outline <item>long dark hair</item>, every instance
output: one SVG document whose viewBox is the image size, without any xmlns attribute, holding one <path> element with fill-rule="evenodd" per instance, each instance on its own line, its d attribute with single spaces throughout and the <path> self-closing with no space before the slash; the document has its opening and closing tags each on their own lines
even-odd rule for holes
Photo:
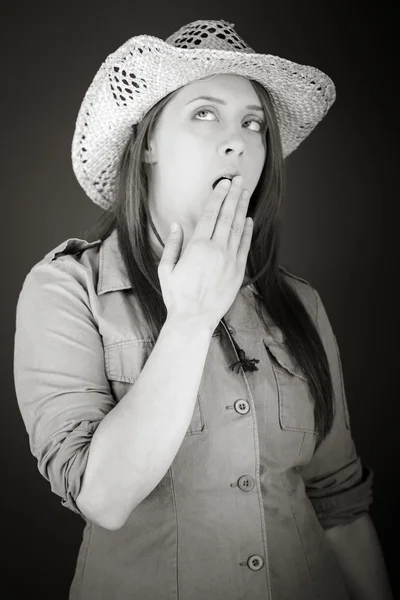
<svg viewBox="0 0 400 600">
<path fill-rule="evenodd" d="M 280 235 L 279 209 L 283 193 L 283 156 L 278 124 L 271 99 L 266 89 L 256 81 L 250 80 L 264 109 L 268 125 L 264 134 L 268 150 L 262 173 L 252 196 L 248 211 L 254 222 L 251 247 L 248 255 L 247 272 L 255 288 L 260 295 L 257 307 L 258 314 L 267 327 L 259 302 L 263 304 L 271 318 L 284 334 L 286 346 L 307 378 L 314 404 L 315 429 L 317 436 L 317 447 L 330 431 L 333 420 L 333 387 L 327 357 L 320 337 L 314 324 L 295 289 L 287 282 L 278 262 Z M 138 303 L 155 341 L 167 316 L 158 276 L 156 255 L 150 242 L 148 228 L 150 220 L 148 204 L 148 180 L 143 159 L 145 149 L 150 147 L 150 138 L 164 107 L 177 92 L 175 91 L 165 97 L 149 110 L 139 124 L 132 127 L 132 135 L 124 151 L 118 172 L 115 200 L 112 209 L 105 211 L 90 229 L 85 232 L 85 239 L 92 241 L 107 238 L 116 227 L 118 232 L 119 248 Z"/>
</svg>

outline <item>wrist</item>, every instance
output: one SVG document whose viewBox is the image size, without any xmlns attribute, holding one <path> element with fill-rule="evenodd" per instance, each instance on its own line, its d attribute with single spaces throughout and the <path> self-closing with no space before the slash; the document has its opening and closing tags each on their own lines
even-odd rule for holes
<svg viewBox="0 0 400 600">
<path fill-rule="evenodd" d="M 168 313 L 166 320 L 164 324 L 167 328 L 179 331 L 184 335 L 188 335 L 192 337 L 197 334 L 203 334 L 211 338 L 216 328 L 208 321 L 202 317 L 186 313 Z"/>
</svg>

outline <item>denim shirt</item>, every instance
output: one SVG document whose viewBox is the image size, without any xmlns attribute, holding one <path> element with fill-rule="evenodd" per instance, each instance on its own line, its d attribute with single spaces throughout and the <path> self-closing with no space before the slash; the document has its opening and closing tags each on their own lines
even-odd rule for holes
<svg viewBox="0 0 400 600">
<path fill-rule="evenodd" d="M 314 414 L 309 388 L 288 351 L 282 332 L 265 312 L 268 330 L 255 312 L 256 290 L 248 285 L 242 289 L 212 336 L 191 422 L 170 468 L 154 490 L 134 509 L 120 530 L 108 530 L 87 520 L 76 505 L 92 436 L 101 420 L 133 386 L 153 347 L 148 328 L 135 305 L 135 296 L 118 249 L 117 230 L 103 242 L 69 238 L 45 256 L 26 276 L 17 304 L 14 361 L 14 376 L 18 403 L 40 471 L 65 507 L 79 514 L 86 521 L 69 596 L 70 600 L 263 600 L 348 600 L 339 564 L 327 541 L 324 529 L 351 521 L 367 511 L 372 500 L 372 470 L 362 464 L 353 442 L 337 343 L 319 294 L 309 283 L 283 269 L 283 276 L 296 289 L 319 330 L 328 358 L 333 381 L 336 414 L 332 430 L 315 452 Z M 233 337 L 249 358 L 259 359 L 257 372 L 232 371 L 229 366 L 238 359 Z"/>
</svg>

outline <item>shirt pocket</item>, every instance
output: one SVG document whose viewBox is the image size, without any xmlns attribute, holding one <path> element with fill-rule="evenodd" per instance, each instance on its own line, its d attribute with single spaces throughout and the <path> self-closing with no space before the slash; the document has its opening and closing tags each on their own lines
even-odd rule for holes
<svg viewBox="0 0 400 600">
<path fill-rule="evenodd" d="M 267 337 L 262 340 L 269 355 L 277 386 L 278 394 L 279 416 L 279 423 L 282 430 L 304 432 L 311 434 L 315 434 L 314 405 L 307 379 L 295 362 L 283 340 L 277 341 L 271 337 Z"/>
<path fill-rule="evenodd" d="M 119 342 L 105 347 L 105 369 L 115 401 L 118 402 L 126 395 L 139 376 L 153 348 L 153 342 L 146 340 L 140 340 L 136 339 Z M 205 425 L 204 412 L 200 393 L 198 393 L 194 410 L 186 435 L 192 435 L 202 433 L 205 429 Z"/>
</svg>

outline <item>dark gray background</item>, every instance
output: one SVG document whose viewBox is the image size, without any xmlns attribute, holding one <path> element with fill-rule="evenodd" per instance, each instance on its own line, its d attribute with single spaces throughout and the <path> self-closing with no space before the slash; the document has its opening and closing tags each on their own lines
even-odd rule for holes
<svg viewBox="0 0 400 600">
<path fill-rule="evenodd" d="M 49 251 L 68 237 L 79 237 L 102 211 L 88 199 L 74 177 L 70 159 L 71 140 L 81 99 L 102 61 L 127 39 L 142 32 L 164 38 L 184 24 L 197 19 L 223 19 L 236 24 L 237 31 L 256 51 L 275 54 L 322 69 L 331 76 L 337 87 L 337 100 L 325 119 L 286 162 L 287 186 L 283 215 L 284 231 L 280 261 L 319 290 L 328 312 L 340 347 L 354 439 L 363 461 L 375 470 L 373 517 L 382 545 L 394 589 L 400 590 L 394 549 L 398 539 L 398 501 L 394 492 L 398 478 L 398 397 L 397 310 L 393 282 L 398 278 L 395 210 L 396 203 L 395 170 L 398 99 L 395 93 L 395 76 L 398 71 L 394 45 L 394 15 L 388 2 L 362 3 L 280 0 L 269 2 L 134 3 L 117 0 L 107 5 L 99 2 L 35 3 L 25 7 L 18 3 L 3 10 L 2 58 L 2 206 L 6 225 L 2 236 L 3 282 L 1 363 L 3 388 L 1 469 L 3 510 L 3 567 L 2 590 L 12 590 L 7 598 L 33 597 L 66 600 L 83 527 L 80 517 L 61 507 L 60 501 L 37 471 L 16 401 L 12 371 L 16 300 L 28 270 Z"/>
</svg>

